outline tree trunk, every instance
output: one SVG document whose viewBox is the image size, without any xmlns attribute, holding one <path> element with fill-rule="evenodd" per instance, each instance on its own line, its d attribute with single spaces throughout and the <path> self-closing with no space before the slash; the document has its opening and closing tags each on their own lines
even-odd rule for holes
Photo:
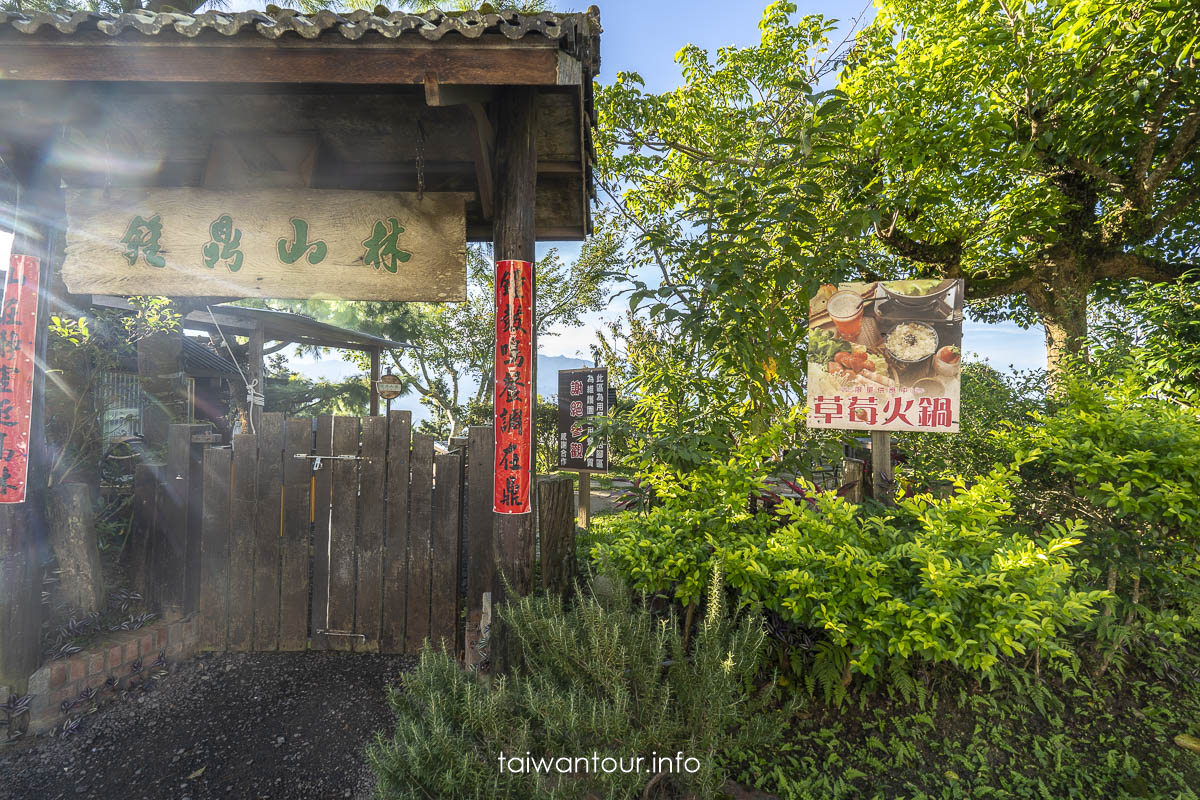
<svg viewBox="0 0 1200 800">
<path fill-rule="evenodd" d="M 1058 383 L 1070 358 L 1078 355 L 1087 356 L 1088 310 L 1090 281 L 1061 280 L 1044 290 L 1040 288 L 1029 292 L 1029 300 L 1032 307 L 1038 314 L 1044 327 L 1047 352 L 1047 367 L 1052 383 Z"/>
<path fill-rule="evenodd" d="M 104 596 L 98 547 L 95 530 L 91 487 L 82 483 L 66 483 L 54 488 L 48 497 L 48 537 L 60 570 L 59 590 L 62 600 L 73 610 L 88 612 L 101 610 Z"/>
<path fill-rule="evenodd" d="M 1057 381 L 1062 374 L 1068 358 L 1083 352 L 1086 358 L 1086 348 L 1087 322 L 1085 313 L 1082 319 L 1075 315 L 1060 317 L 1043 316 L 1042 320 L 1045 331 L 1045 337 L 1047 352 L 1047 368 L 1053 381 Z"/>
</svg>

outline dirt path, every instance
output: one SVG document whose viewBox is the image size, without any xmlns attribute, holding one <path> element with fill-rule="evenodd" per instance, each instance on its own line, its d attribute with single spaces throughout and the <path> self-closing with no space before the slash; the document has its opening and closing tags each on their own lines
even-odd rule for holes
<svg viewBox="0 0 1200 800">
<path fill-rule="evenodd" d="M 611 490 L 597 489 L 591 491 L 591 510 L 593 514 L 604 513 L 616 510 L 616 504 L 620 499 L 623 493 L 623 490 Z"/>
<path fill-rule="evenodd" d="M 44 737 L 0 750 L 0 799 L 53 800 L 60 798 L 101 798 L 105 800 L 241 798 L 280 800 L 370 798 L 375 785 L 363 752 L 377 731 L 389 732 L 394 719 L 386 701 L 385 688 L 414 664 L 410 657 L 315 653 L 209 655 L 180 665 L 152 691 L 127 699 L 113 698 L 105 707 L 84 719 L 78 732 L 61 740 Z"/>
</svg>

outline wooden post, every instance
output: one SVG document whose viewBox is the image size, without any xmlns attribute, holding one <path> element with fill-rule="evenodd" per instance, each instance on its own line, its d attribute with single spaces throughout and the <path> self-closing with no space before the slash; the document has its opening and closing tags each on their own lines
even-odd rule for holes
<svg viewBox="0 0 1200 800">
<path fill-rule="evenodd" d="M 541 570 L 543 589 L 547 592 L 563 598 L 571 591 L 575 573 L 575 525 L 572 519 L 572 483 L 568 476 L 554 478 L 545 477 L 540 480 L 537 487 L 539 500 L 539 521 L 541 548 Z"/>
<path fill-rule="evenodd" d="M 45 541 L 47 476 L 50 461 L 45 442 L 44 421 L 45 370 L 39 367 L 35 372 L 32 398 L 26 503 L 0 505 L 0 604 L 0 683 L 19 695 L 25 692 L 30 674 L 36 669 L 40 659 L 39 639 L 42 613 L 40 601 L 41 575 L 39 552 Z M 21 186 L 16 190 L 12 255 L 32 255 L 40 260 L 35 363 L 45 365 L 51 277 L 59 258 L 58 235 L 63 224 L 65 203 L 57 173 L 42 166 L 46 162 L 39 148 L 18 148 L 24 152 L 5 166 L 21 172 L 15 176 Z"/>
<path fill-rule="evenodd" d="M 409 499 L 411 460 L 411 411 L 389 411 L 386 528 L 384 551 L 383 582 L 383 598 L 384 608 L 381 638 L 381 651 L 387 653 L 404 653 L 407 610 Z"/>
<path fill-rule="evenodd" d="M 863 484 L 864 470 L 864 462 L 858 459 L 850 458 L 844 458 L 842 464 L 842 487 L 850 487 L 845 497 L 850 502 L 857 504 L 862 502 L 864 494 Z"/>
<path fill-rule="evenodd" d="M 264 331 L 260 325 L 256 325 L 249 336 L 248 355 L 248 373 L 247 378 L 250 384 L 253 396 L 259 398 L 265 396 L 264 377 Z M 252 399 L 248 403 L 248 414 L 250 418 L 251 432 L 257 433 L 261 427 L 264 407 Z"/>
<path fill-rule="evenodd" d="M 498 95 L 498 122 L 496 134 L 496 202 L 494 225 L 494 257 L 496 261 L 509 260 L 535 261 L 536 144 L 535 139 L 536 91 L 528 87 L 505 88 Z M 532 514 L 498 515 L 495 530 L 497 565 L 507 578 L 513 590 L 519 594 L 528 594 L 532 588 L 534 537 L 534 518 L 536 514 L 536 475 L 530 474 Z M 532 347 L 534 370 L 531 391 L 536 387 L 536 364 L 537 344 L 535 331 Z M 502 583 L 494 589 L 493 601 L 498 602 L 503 596 Z M 532 418 L 530 423 L 532 442 L 537 442 Z M 534 282 L 535 320 L 537 290 Z M 532 462 L 527 468 L 536 472 Z"/>
<path fill-rule="evenodd" d="M 72 608 L 87 612 L 101 612 L 104 607 L 104 590 L 94 520 L 95 514 L 90 486 L 82 483 L 64 483 L 51 490 L 47 511 L 48 525 L 48 542 L 57 559 L 60 575 L 59 594 Z"/>
<path fill-rule="evenodd" d="M 872 431 L 871 436 L 872 464 L 872 495 L 875 500 L 882 503 L 890 503 L 893 495 L 894 483 L 891 459 L 891 443 L 890 432 L 884 431 Z"/>
<path fill-rule="evenodd" d="M 590 472 L 578 472 L 579 478 L 579 487 L 578 502 L 576 518 L 576 525 L 585 530 L 589 530 L 590 524 L 590 515 L 591 509 L 590 496 L 591 492 L 590 481 Z"/>
<path fill-rule="evenodd" d="M 183 328 L 157 332 L 139 338 L 137 344 L 137 360 L 140 383 L 147 400 L 142 422 L 142 433 L 147 446 L 162 450 L 168 446 L 170 425 L 187 423 L 187 385 L 183 362 Z"/>
<path fill-rule="evenodd" d="M 198 639 L 199 648 L 206 650 L 224 651 L 227 646 L 229 595 L 231 521 L 232 450 L 212 448 L 205 451 L 203 466 L 203 504 Z"/>
<path fill-rule="evenodd" d="M 493 584 L 494 565 L 492 547 L 493 509 L 492 500 L 494 471 L 494 429 L 490 426 L 470 426 L 467 453 L 467 494 L 466 515 L 467 542 L 465 555 L 467 566 L 467 587 L 464 659 L 468 667 L 478 665 L 482 657 L 479 646 L 482 637 L 486 635 L 484 619 L 485 596 L 490 600 Z"/>
<path fill-rule="evenodd" d="M 537 93 L 533 87 L 507 87 L 497 93 L 496 165 L 494 231 L 494 261 L 519 260 L 535 263 L 536 254 L 535 210 L 537 155 L 535 136 Z M 494 515 L 493 548 L 496 566 L 491 600 L 493 609 L 503 603 L 506 582 L 517 595 L 528 594 L 532 588 L 536 503 L 536 459 L 530 458 L 530 514 Z M 489 656 L 493 672 L 506 672 L 510 665 L 506 634 L 498 619 L 493 618 L 490 637 Z M 536 329 L 531 334 L 533 413 L 528 421 L 531 439 L 536 448 L 536 375 L 537 345 Z M 537 291 L 535 278 L 532 287 L 535 320 Z"/>
<path fill-rule="evenodd" d="M 370 351 L 370 373 L 369 396 L 369 416 L 377 416 L 379 413 L 379 396 L 377 390 L 377 385 L 381 374 L 380 361 L 381 354 L 379 348 L 375 348 Z"/>
</svg>

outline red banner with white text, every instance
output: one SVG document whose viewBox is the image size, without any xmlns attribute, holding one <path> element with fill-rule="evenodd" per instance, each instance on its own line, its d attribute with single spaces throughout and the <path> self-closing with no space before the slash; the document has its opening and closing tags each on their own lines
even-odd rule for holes
<svg viewBox="0 0 1200 800">
<path fill-rule="evenodd" d="M 507 514 L 522 514 L 531 512 L 530 498 L 533 412 L 533 265 L 527 261 L 506 260 L 497 262 L 496 283 L 496 342 L 494 410 L 495 454 L 494 512 Z"/>
<path fill-rule="evenodd" d="M 0 315 L 0 503 L 20 503 L 26 500 L 33 389 L 39 274 L 39 259 L 30 256 L 12 255 Z"/>
</svg>

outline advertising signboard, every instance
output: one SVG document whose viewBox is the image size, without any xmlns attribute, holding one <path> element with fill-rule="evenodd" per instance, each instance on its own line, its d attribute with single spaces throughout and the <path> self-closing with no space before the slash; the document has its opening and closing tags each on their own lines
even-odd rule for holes
<svg viewBox="0 0 1200 800">
<path fill-rule="evenodd" d="M 823 287 L 810 302 L 807 423 L 810 427 L 872 431 L 915 431 L 955 433 L 959 431 L 962 330 L 963 281 L 930 279 L 847 284 Z"/>
</svg>

